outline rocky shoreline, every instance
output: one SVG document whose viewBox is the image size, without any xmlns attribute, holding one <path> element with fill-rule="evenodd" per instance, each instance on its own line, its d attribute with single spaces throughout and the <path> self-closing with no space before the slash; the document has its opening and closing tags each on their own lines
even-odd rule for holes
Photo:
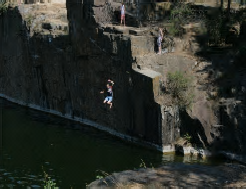
<svg viewBox="0 0 246 189">
<path fill-rule="evenodd" d="M 218 167 L 210 166 L 196 165 L 174 164 L 176 165 L 163 166 L 159 168 L 143 168 L 136 170 L 129 170 L 123 171 L 119 173 L 114 173 L 104 178 L 99 179 L 87 185 L 87 188 L 113 188 L 117 187 L 130 188 L 149 188 L 172 187 L 232 187 L 246 187 L 246 166 L 238 164 L 226 163 L 228 164 L 217 166 Z"/>
</svg>

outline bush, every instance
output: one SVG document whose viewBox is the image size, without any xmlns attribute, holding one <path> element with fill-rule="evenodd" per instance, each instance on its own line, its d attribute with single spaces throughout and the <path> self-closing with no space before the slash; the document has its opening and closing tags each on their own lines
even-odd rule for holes
<svg viewBox="0 0 246 189">
<path fill-rule="evenodd" d="M 3 0 L 0 0 L 0 15 L 1 15 L 5 12 L 7 11 L 8 7 L 7 3 Z"/>
<path fill-rule="evenodd" d="M 192 136 L 190 136 L 187 132 L 184 136 L 184 139 L 189 143 L 191 143 Z"/>
<path fill-rule="evenodd" d="M 173 103 L 177 105 L 182 109 L 190 106 L 194 97 L 194 87 L 192 86 L 193 80 L 193 78 L 180 71 L 175 71 L 177 72 L 170 72 L 169 71 L 167 81 L 168 79 L 167 86 L 168 92 L 170 93 L 173 98 Z"/>
<path fill-rule="evenodd" d="M 180 3 L 175 3 L 171 10 L 170 20 L 172 24 L 173 25 L 169 28 L 171 35 L 178 36 L 182 37 L 181 36 L 185 33 L 185 31 L 183 27 L 184 24 L 187 24 L 191 22 L 204 22 L 205 20 L 205 12 L 202 10 L 196 10 L 196 8 L 191 4 L 190 4 L 179 2 Z"/>
</svg>

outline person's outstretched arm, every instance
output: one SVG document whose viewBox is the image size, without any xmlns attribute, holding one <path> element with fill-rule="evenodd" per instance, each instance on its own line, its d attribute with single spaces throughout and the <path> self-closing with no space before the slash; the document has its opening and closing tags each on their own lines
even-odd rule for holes
<svg viewBox="0 0 246 189">
<path fill-rule="evenodd" d="M 113 86 L 114 84 L 113 80 L 109 79 L 108 78 L 109 83 L 110 81 Z"/>
</svg>

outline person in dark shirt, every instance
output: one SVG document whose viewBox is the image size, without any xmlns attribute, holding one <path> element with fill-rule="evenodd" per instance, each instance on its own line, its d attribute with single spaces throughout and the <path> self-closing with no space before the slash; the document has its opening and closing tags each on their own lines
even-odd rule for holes
<svg viewBox="0 0 246 189">
<path fill-rule="evenodd" d="M 113 93 L 112 89 L 113 81 L 109 79 L 108 82 L 106 92 L 107 90 L 107 95 L 104 101 L 102 102 L 105 103 L 106 103 L 110 105 L 110 110 L 112 107 Z M 99 92 L 102 93 L 104 93 L 104 91 Z"/>
</svg>

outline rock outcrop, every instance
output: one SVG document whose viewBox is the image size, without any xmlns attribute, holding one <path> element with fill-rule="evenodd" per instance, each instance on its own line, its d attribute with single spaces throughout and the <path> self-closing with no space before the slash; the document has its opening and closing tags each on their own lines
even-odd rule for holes
<svg viewBox="0 0 246 189">
<path fill-rule="evenodd" d="M 123 171 L 119 173 L 114 173 L 111 175 L 106 175 L 105 178 L 98 179 L 86 186 L 88 188 L 111 188 L 115 187 L 132 188 L 152 188 L 175 187 L 237 187 L 246 187 L 245 176 L 246 178 L 246 167 L 241 165 L 226 165 L 214 167 L 207 167 L 200 165 L 187 165 L 177 164 L 179 165 L 165 166 L 156 169 L 152 168 L 144 168 L 136 170 L 129 170 Z M 223 172 L 223 174 L 220 173 Z"/>
</svg>

